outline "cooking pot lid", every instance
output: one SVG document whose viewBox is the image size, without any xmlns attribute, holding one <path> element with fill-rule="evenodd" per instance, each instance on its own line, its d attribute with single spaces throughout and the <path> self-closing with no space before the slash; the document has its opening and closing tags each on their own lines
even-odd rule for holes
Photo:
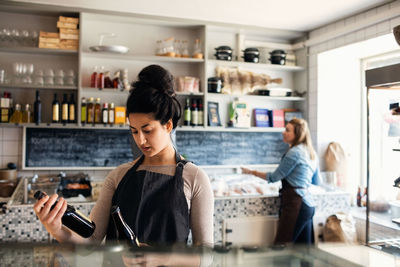
<svg viewBox="0 0 400 267">
<path fill-rule="evenodd" d="M 218 77 L 210 77 L 209 79 L 208 77 L 208 82 L 222 82 L 222 79 Z"/>
<path fill-rule="evenodd" d="M 231 47 L 227 46 L 220 46 L 214 49 L 218 50 L 232 50 Z"/>
<path fill-rule="evenodd" d="M 259 50 L 258 49 L 253 47 L 248 47 L 250 48 L 247 48 L 243 51 L 246 52 L 259 52 Z"/>
<path fill-rule="evenodd" d="M 283 50 L 273 50 L 273 51 L 269 53 L 272 55 L 279 55 L 283 54 L 286 55 L 286 52 Z"/>
</svg>

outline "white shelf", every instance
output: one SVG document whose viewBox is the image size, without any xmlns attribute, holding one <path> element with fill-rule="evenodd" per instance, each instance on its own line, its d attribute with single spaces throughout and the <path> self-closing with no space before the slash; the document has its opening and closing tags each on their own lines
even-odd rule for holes
<svg viewBox="0 0 400 267">
<path fill-rule="evenodd" d="M 215 126 L 209 126 L 205 127 L 199 126 L 178 126 L 175 131 L 196 131 L 217 132 L 283 132 L 285 128 L 264 127 L 259 127 L 241 128 L 227 127 L 219 126 L 221 127 Z"/>
<path fill-rule="evenodd" d="M 128 54 L 118 54 L 114 53 L 98 52 L 82 52 L 82 56 L 103 59 L 121 60 L 138 61 L 160 62 L 181 63 L 203 63 L 205 59 L 185 58 L 172 57 L 160 56 L 144 56 Z"/>
<path fill-rule="evenodd" d="M 79 125 L 75 123 L 69 123 L 65 124 L 59 123 L 41 123 L 38 125 L 34 123 L 23 123 L 19 124 L 9 123 L 0 123 L 0 127 L 19 127 L 40 128 L 67 128 L 71 129 L 75 128 L 84 129 L 103 129 L 114 130 L 129 129 L 129 125 L 123 125 L 115 124 L 111 126 L 112 125 L 96 124 L 95 125 L 89 124 L 83 125 Z"/>
<path fill-rule="evenodd" d="M 78 51 L 74 50 L 53 49 L 40 48 L 36 47 L 0 47 L 0 52 L 13 53 L 22 53 L 31 54 L 36 55 L 34 54 L 59 55 L 78 55 Z"/>
<path fill-rule="evenodd" d="M 67 86 L 49 85 L 44 85 L 26 84 L 0 84 L 0 87 L 3 88 L 16 88 L 27 89 L 31 88 L 32 89 L 39 89 L 58 90 L 76 90 L 79 88 L 76 86 Z"/>
<path fill-rule="evenodd" d="M 254 95 L 233 95 L 214 93 L 209 93 L 207 94 L 214 97 L 231 98 L 255 98 L 268 100 L 291 101 L 303 101 L 307 98 L 304 97 L 290 96 L 284 96 L 280 97 L 276 96 L 272 96 Z"/>
<path fill-rule="evenodd" d="M 175 91 L 176 95 L 179 96 L 204 96 L 204 93 L 202 92 L 196 92 L 198 93 L 190 92 L 179 92 Z"/>
<path fill-rule="evenodd" d="M 121 94 L 129 94 L 129 91 L 127 90 L 121 91 L 120 89 L 110 88 L 106 88 L 102 89 L 87 87 L 82 87 L 82 92 L 93 92 L 104 93 Z"/>
<path fill-rule="evenodd" d="M 277 71 L 287 71 L 291 72 L 302 71 L 304 70 L 304 68 L 300 66 L 295 66 L 277 65 L 273 64 L 257 63 L 253 63 L 237 61 L 228 61 L 220 60 L 210 59 L 206 62 L 221 66 L 241 67 L 244 68 L 259 68 Z"/>
</svg>

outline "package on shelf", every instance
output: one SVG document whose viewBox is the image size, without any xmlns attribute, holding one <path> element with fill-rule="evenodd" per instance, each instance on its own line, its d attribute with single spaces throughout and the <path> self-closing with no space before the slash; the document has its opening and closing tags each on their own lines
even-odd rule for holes
<svg viewBox="0 0 400 267">
<path fill-rule="evenodd" d="M 299 109 L 286 108 L 288 109 L 283 109 L 284 111 L 284 116 L 285 124 L 287 123 L 294 118 L 303 118 L 301 111 L 297 110 Z"/>
<path fill-rule="evenodd" d="M 79 32 L 78 34 L 72 33 L 65 33 L 61 31 L 63 29 L 60 29 L 60 39 L 73 40 L 79 40 Z"/>
<path fill-rule="evenodd" d="M 229 106 L 229 119 L 230 117 L 229 125 L 233 126 L 234 127 L 245 128 L 249 128 L 251 125 L 251 118 L 249 109 L 247 103 L 234 100 L 236 101 L 231 102 Z"/>
<path fill-rule="evenodd" d="M 284 110 L 280 110 L 282 109 L 278 110 L 273 110 L 272 113 L 272 127 L 281 128 L 285 127 L 284 114 Z"/>
<path fill-rule="evenodd" d="M 126 122 L 126 108 L 122 106 L 116 106 L 115 109 L 115 124 L 125 124 Z"/>
<path fill-rule="evenodd" d="M 39 42 L 39 48 L 45 48 L 56 49 L 60 49 L 60 48 L 58 43 L 51 43 L 43 42 Z"/>
<path fill-rule="evenodd" d="M 290 66 L 296 66 L 296 57 L 294 53 L 288 53 L 286 56 L 286 61 L 285 65 Z"/>
<path fill-rule="evenodd" d="M 61 37 L 59 35 L 59 33 L 55 32 L 50 32 L 40 31 L 39 36 L 39 37 L 50 38 L 57 38 Z"/>
<path fill-rule="evenodd" d="M 77 29 L 77 25 L 78 25 L 77 23 L 73 23 L 67 22 L 57 21 L 57 28 L 62 28 L 73 29 Z"/>
<path fill-rule="evenodd" d="M 254 116 L 255 126 L 258 127 L 271 127 L 272 125 L 272 111 L 268 109 L 260 108 L 255 108 L 254 111 Z"/>
<path fill-rule="evenodd" d="M 39 37 L 39 43 L 51 43 L 58 44 L 60 43 L 60 39 L 59 38 L 45 37 Z"/>
<path fill-rule="evenodd" d="M 180 76 L 182 77 L 177 77 L 178 86 L 178 90 L 176 91 L 183 92 L 189 92 L 198 93 L 199 91 L 199 78 L 187 76 Z"/>
<path fill-rule="evenodd" d="M 71 17 L 69 17 L 59 16 L 59 21 L 62 22 L 71 23 L 78 24 L 79 22 L 79 18 Z"/>
<path fill-rule="evenodd" d="M 79 44 L 79 40 L 63 39 L 61 39 L 59 44 L 61 49 L 74 50 L 78 50 Z"/>
</svg>

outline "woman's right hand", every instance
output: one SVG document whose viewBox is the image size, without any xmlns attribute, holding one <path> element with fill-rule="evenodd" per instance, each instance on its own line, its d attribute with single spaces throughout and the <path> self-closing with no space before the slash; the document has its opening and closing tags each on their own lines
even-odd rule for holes
<svg viewBox="0 0 400 267">
<path fill-rule="evenodd" d="M 61 219 L 67 208 L 67 203 L 65 199 L 61 197 L 58 199 L 58 203 L 51 209 L 52 205 L 57 201 L 58 196 L 59 195 L 55 194 L 51 196 L 45 196 L 36 202 L 33 208 L 37 216 L 46 229 L 51 235 L 55 237 L 60 236 L 62 229 L 62 223 Z"/>
<path fill-rule="evenodd" d="M 241 167 L 242 174 L 249 174 L 254 175 L 253 172 L 253 170 L 243 167 Z"/>
</svg>

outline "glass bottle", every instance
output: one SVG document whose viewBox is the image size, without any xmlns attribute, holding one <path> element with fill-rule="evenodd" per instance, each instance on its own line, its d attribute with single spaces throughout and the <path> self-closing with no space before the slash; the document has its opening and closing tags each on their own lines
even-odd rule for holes
<svg viewBox="0 0 400 267">
<path fill-rule="evenodd" d="M 174 43 L 175 58 L 176 57 L 181 57 L 181 42 L 179 40 L 175 40 Z"/>
<path fill-rule="evenodd" d="M 113 88 L 113 82 L 111 80 L 110 75 L 110 71 L 106 71 L 104 74 L 104 88 Z"/>
<path fill-rule="evenodd" d="M 114 124 L 115 122 L 115 112 L 114 103 L 112 103 L 109 105 L 108 116 L 108 124 Z"/>
<path fill-rule="evenodd" d="M 36 94 L 36 98 L 34 104 L 34 121 L 38 126 L 41 122 L 41 102 L 39 92 L 37 89 Z"/>
<path fill-rule="evenodd" d="M 0 104 L 1 110 L 0 108 L 1 116 L 1 122 L 4 123 L 8 123 L 10 118 L 10 97 L 8 92 L 4 92 L 3 95 L 0 100 Z"/>
<path fill-rule="evenodd" d="M 201 48 L 201 44 L 199 39 L 196 39 L 195 41 L 193 54 L 193 58 L 201 59 L 203 58 L 203 54 Z"/>
<path fill-rule="evenodd" d="M 85 238 L 90 237 L 93 233 L 95 229 L 95 223 L 85 216 L 71 205 L 68 204 L 66 210 L 61 219 L 63 225 L 64 225 L 81 236 Z M 34 195 L 35 199 L 39 200 L 48 194 L 41 191 L 37 191 Z M 51 211 L 58 202 L 57 200 L 50 209 Z"/>
<path fill-rule="evenodd" d="M 84 125 L 86 124 L 87 120 L 87 109 L 86 98 L 84 97 L 82 97 L 81 102 L 81 124 Z"/>
<path fill-rule="evenodd" d="M 186 104 L 184 108 L 184 125 L 186 126 L 190 126 L 191 120 L 191 114 L 190 99 L 188 98 L 186 98 Z"/>
<path fill-rule="evenodd" d="M 75 112 L 76 108 L 75 105 L 74 94 L 71 94 L 69 103 L 68 108 L 69 106 L 69 113 L 68 115 L 70 124 L 71 123 L 76 123 L 76 115 L 75 117 L 76 110 Z"/>
<path fill-rule="evenodd" d="M 64 94 L 63 96 L 63 100 L 61 104 L 61 122 L 64 124 L 68 123 L 69 118 L 68 117 L 69 109 L 68 105 L 67 94 Z"/>
<path fill-rule="evenodd" d="M 194 99 L 192 100 L 191 111 L 191 126 L 197 126 L 198 124 L 198 109 L 196 101 L 196 99 Z"/>
<path fill-rule="evenodd" d="M 104 81 L 104 66 L 101 66 L 100 71 L 98 77 L 99 75 L 98 84 L 98 88 L 100 89 L 104 89 L 105 86 Z"/>
<path fill-rule="evenodd" d="M 137 238 L 137 237 L 129 226 L 124 220 L 119 207 L 117 206 L 112 206 L 111 211 L 111 213 L 116 231 L 116 236 L 119 241 L 125 240 L 131 245 L 135 247 L 139 247 L 139 242 Z"/>
<path fill-rule="evenodd" d="M 107 124 L 108 122 L 108 103 L 103 103 L 102 114 L 102 120 L 103 124 Z"/>
<path fill-rule="evenodd" d="M 204 119 L 203 115 L 204 117 L 202 99 L 198 99 L 198 124 L 199 126 L 203 126 L 204 125 L 204 121 L 202 120 Z"/>
<path fill-rule="evenodd" d="M 22 115 L 22 122 L 25 123 L 31 123 L 32 121 L 32 114 L 30 108 L 30 104 L 26 104 L 25 107 L 25 109 Z"/>
<path fill-rule="evenodd" d="M 94 108 L 94 123 L 98 124 L 101 123 L 101 111 L 100 98 L 96 98 L 96 102 Z"/>
<path fill-rule="evenodd" d="M 15 109 L 10 119 L 10 123 L 15 123 L 17 124 L 22 123 L 22 115 L 21 106 L 20 104 L 16 104 L 15 107 Z"/>
<path fill-rule="evenodd" d="M 120 75 L 120 71 L 116 71 L 114 75 L 113 81 L 112 82 L 113 84 L 112 88 L 118 89 L 119 87 L 120 82 L 119 79 Z"/>
<path fill-rule="evenodd" d="M 94 98 L 92 97 L 90 97 L 89 100 L 87 107 L 87 123 L 90 124 L 94 123 Z"/>
<path fill-rule="evenodd" d="M 52 122 L 55 123 L 59 123 L 60 121 L 59 112 L 60 114 L 60 108 L 59 103 L 57 98 L 57 94 L 55 92 L 54 97 L 54 99 L 52 103 Z"/>
<path fill-rule="evenodd" d="M 99 67 L 95 66 L 94 65 L 93 72 L 91 75 L 90 87 L 94 88 L 98 88 L 98 77 L 97 68 Z"/>
<path fill-rule="evenodd" d="M 188 42 L 189 41 L 185 40 L 183 42 L 182 40 L 181 49 L 181 57 L 187 58 L 190 57 L 188 47 Z"/>
</svg>

